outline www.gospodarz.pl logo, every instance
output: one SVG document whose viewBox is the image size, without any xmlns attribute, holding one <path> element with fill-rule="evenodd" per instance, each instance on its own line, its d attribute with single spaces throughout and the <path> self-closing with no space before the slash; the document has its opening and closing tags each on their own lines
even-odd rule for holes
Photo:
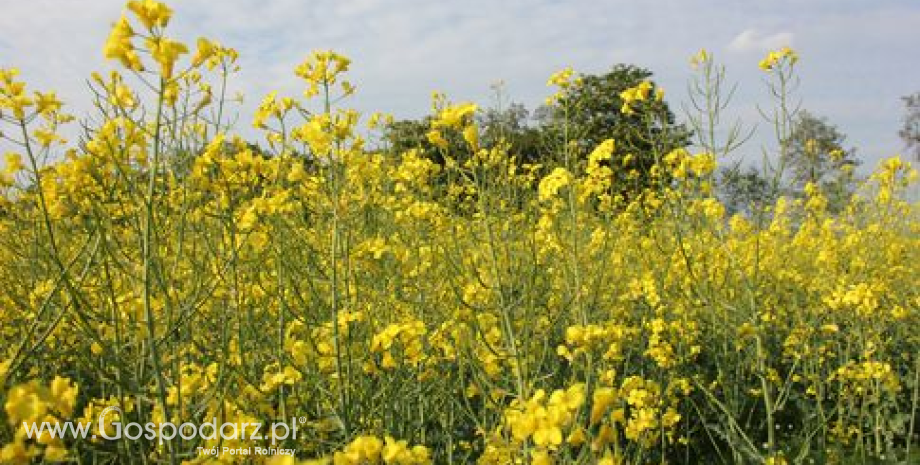
<svg viewBox="0 0 920 465">
<path fill-rule="evenodd" d="M 122 423 L 118 421 L 107 422 L 107 417 L 117 415 L 119 419 L 124 417 L 122 409 L 117 406 L 109 406 L 102 411 L 97 420 L 99 434 L 92 434 L 92 422 L 82 423 L 65 422 L 64 424 L 44 422 L 40 424 L 28 423 L 23 424 L 29 438 L 37 438 L 47 433 L 53 438 L 78 437 L 84 439 L 88 437 L 95 439 L 99 437 L 108 440 L 119 440 L 123 439 L 136 440 L 143 438 L 147 440 L 157 440 L 161 443 L 178 437 L 187 440 L 197 439 L 214 440 L 220 438 L 224 440 L 263 440 L 267 431 L 272 444 L 289 439 L 298 439 L 298 424 L 306 424 L 306 417 L 291 417 L 290 422 L 274 422 L 268 425 L 258 422 L 233 423 L 229 422 L 218 424 L 216 418 L 200 424 L 186 422 L 177 426 L 174 422 L 150 423 L 143 424 L 135 422 Z"/>
</svg>

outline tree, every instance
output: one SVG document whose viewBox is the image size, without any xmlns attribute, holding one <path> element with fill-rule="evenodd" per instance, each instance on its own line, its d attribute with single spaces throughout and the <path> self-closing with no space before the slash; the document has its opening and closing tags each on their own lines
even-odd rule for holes
<svg viewBox="0 0 920 465">
<path fill-rule="evenodd" d="M 608 138 L 615 139 L 617 149 L 612 162 L 623 169 L 613 170 L 617 179 L 613 182 L 622 190 L 640 189 L 650 184 L 650 168 L 664 155 L 674 149 L 689 146 L 690 132 L 682 125 L 676 124 L 674 115 L 664 99 L 656 98 L 658 88 L 650 80 L 653 72 L 633 65 L 619 64 L 606 73 L 599 75 L 583 75 L 564 91 L 562 97 L 549 107 L 540 111 L 543 129 L 559 139 L 562 131 L 567 131 L 569 140 L 574 141 L 577 148 L 586 153 Z M 650 97 L 644 100 L 630 112 L 623 112 L 624 104 L 621 94 L 628 89 L 634 88 L 644 82 L 650 82 Z"/>
<path fill-rule="evenodd" d="M 493 146 L 503 141 L 510 144 L 510 152 L 522 163 L 539 163 L 543 149 L 542 134 L 539 128 L 533 125 L 530 111 L 521 103 L 512 103 L 506 108 L 488 108 L 477 115 L 477 122 L 481 129 L 481 140 L 484 146 Z"/>
<path fill-rule="evenodd" d="M 717 176 L 718 196 L 723 203 L 729 216 L 738 213 L 750 215 L 775 202 L 776 198 L 773 187 L 768 179 L 756 168 L 750 167 L 743 171 L 738 167 L 720 169 Z"/>
<path fill-rule="evenodd" d="M 816 116 L 803 109 L 793 123 L 789 138 L 785 142 L 784 164 L 791 172 L 791 189 L 793 194 L 802 195 L 805 184 L 812 183 L 820 186 L 828 197 L 832 207 L 842 205 L 855 188 L 855 181 L 852 170 L 859 164 L 854 148 L 845 148 L 845 137 L 836 126 L 828 122 L 826 118 Z"/>
<path fill-rule="evenodd" d="M 903 97 L 903 99 L 906 109 L 906 113 L 903 121 L 904 125 L 898 133 L 904 142 L 909 153 L 912 153 L 915 158 L 920 162 L 920 91 L 915 94 Z"/>
<path fill-rule="evenodd" d="M 651 167 L 671 150 L 689 145 L 690 133 L 683 125 L 676 124 L 674 115 L 664 100 L 657 97 L 656 87 L 650 80 L 652 72 L 635 66 L 619 64 L 603 75 L 582 75 L 563 91 L 562 95 L 551 104 L 530 112 L 522 104 L 512 103 L 506 107 L 485 109 L 476 115 L 483 147 L 493 146 L 502 140 L 510 144 L 509 151 L 520 163 L 561 163 L 559 144 L 565 142 L 575 149 L 574 160 L 579 160 L 605 140 L 611 138 L 615 140 L 617 149 L 610 163 L 616 165 L 614 184 L 616 190 L 625 195 L 651 185 Z M 443 154 L 427 138 L 431 120 L 428 116 L 420 120 L 404 120 L 390 123 L 383 137 L 392 152 L 401 153 L 409 149 L 419 149 L 432 161 L 443 165 Z M 648 97 L 630 107 L 631 111 L 624 114 L 622 92 L 643 84 L 648 86 Z M 468 152 L 462 139 L 447 133 L 448 153 L 458 157 Z"/>
<path fill-rule="evenodd" d="M 426 117 L 420 120 L 398 120 L 388 123 L 384 129 L 383 138 L 387 145 L 388 150 L 399 155 L 411 149 L 419 149 L 428 158 L 439 163 L 443 163 L 442 157 L 437 149 L 428 139 L 426 135 L 430 129 L 431 117 Z"/>
<path fill-rule="evenodd" d="M 483 147 L 492 147 L 502 141 L 510 143 L 510 154 L 517 157 L 518 161 L 525 163 L 537 163 L 541 157 L 541 131 L 530 123 L 530 113 L 522 103 L 511 103 L 506 109 L 488 108 L 477 113 L 475 117 L 480 130 L 480 141 Z M 421 150 L 425 157 L 439 164 L 444 164 L 443 153 L 428 140 L 427 134 L 431 127 L 431 117 L 427 116 L 419 120 L 398 120 L 386 125 L 383 138 L 391 152 L 399 154 L 411 149 Z M 461 157 L 469 151 L 467 144 L 453 133 L 444 134 L 449 145 L 446 152 L 454 157 Z"/>
</svg>

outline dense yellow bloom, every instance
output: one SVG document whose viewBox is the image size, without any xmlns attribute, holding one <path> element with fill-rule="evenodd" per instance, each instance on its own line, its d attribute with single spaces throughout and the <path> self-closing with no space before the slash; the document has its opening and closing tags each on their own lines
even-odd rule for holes
<svg viewBox="0 0 920 465">
<path fill-rule="evenodd" d="M 46 430 L 37 436 L 26 436 L 26 429 L 29 425 L 45 423 L 58 425 L 69 420 L 73 413 L 79 388 L 69 379 L 56 376 L 48 387 L 36 380 L 13 386 L 6 394 L 4 410 L 10 425 L 16 430 L 15 439 L 0 449 L 0 459 L 7 463 L 28 463 L 28 457 L 41 457 L 47 461 L 62 461 L 67 458 L 68 452 L 60 436 L 54 437 Z"/>
<path fill-rule="evenodd" d="M 210 463 L 195 447 L 294 447 L 298 455 L 265 460 L 275 465 L 456 463 L 505 464 L 680 462 L 688 450 L 695 461 L 718 461 L 712 450 L 753 462 L 782 463 L 786 455 L 819 462 L 850 456 L 903 458 L 914 387 L 920 302 L 920 210 L 907 191 L 919 175 L 904 158 L 885 159 L 852 196 L 833 204 L 831 186 L 809 182 L 798 196 L 729 209 L 715 193 L 716 149 L 662 151 L 647 118 L 628 118 L 652 152 L 623 153 L 623 141 L 548 140 L 546 152 L 529 153 L 476 122 L 477 105 L 434 95 L 430 122 L 397 151 L 362 131 L 360 113 L 340 106 L 355 88 L 343 80 L 351 62 L 333 52 L 316 52 L 296 69 L 315 101 L 269 93 L 252 116 L 269 146 L 234 135 L 224 82 L 236 68 L 236 51 L 199 38 L 188 71 L 178 67 L 186 47 L 164 36 L 171 11 L 161 3 L 133 2 L 106 43 L 106 55 L 137 71 L 145 53 L 156 72 L 92 75 L 95 112 L 74 142 L 64 141 L 66 116 L 55 93 L 29 90 L 15 69 L 0 69 L 0 133 L 9 146 L 0 182 L 0 462 L 108 461 Z M 262 439 L 140 440 L 127 447 L 100 439 L 64 440 L 45 434 L 29 438 L 21 422 L 93 421 L 92 434 L 113 434 L 120 423 L 224 421 L 236 428 L 253 422 L 291 421 L 299 428 L 296 440 L 277 431 Z M 651 108 L 664 93 L 648 80 L 624 92 L 625 113 Z M 765 64 L 786 73 L 795 53 L 779 50 Z M 579 81 L 570 69 L 549 80 L 563 94 Z M 809 140 L 808 153 L 844 156 Z M 647 189 L 633 186 L 646 169 L 654 181 Z M 367 126 L 389 125 L 393 118 L 376 114 Z M 710 67 L 712 56 L 701 50 L 695 62 Z M 96 424 L 104 408 L 121 408 Z M 219 462 L 256 460 L 224 455 Z"/>
<path fill-rule="evenodd" d="M 330 133 L 330 119 L 325 115 L 317 115 L 304 124 L 293 130 L 291 135 L 294 139 L 300 141 L 307 143 L 313 153 L 319 155 L 326 155 L 330 152 L 334 139 L 334 135 Z"/>
<path fill-rule="evenodd" d="M 397 440 L 387 435 L 383 440 L 373 436 L 360 436 L 355 439 L 342 450 L 334 454 L 333 463 L 337 465 L 373 465 L 377 464 L 396 465 L 426 465 L 431 463 L 428 449 L 422 446 L 408 447 L 408 442 L 403 440 Z"/>
<path fill-rule="evenodd" d="M 613 171 L 610 166 L 610 161 L 616 145 L 612 139 L 607 139 L 599 145 L 589 154 L 587 166 L 585 169 L 586 176 L 582 183 L 583 192 L 579 199 L 583 201 L 588 197 L 592 195 L 596 195 L 604 198 L 613 180 Z"/>
<path fill-rule="evenodd" d="M 546 201 L 552 199 L 558 194 L 559 190 L 569 185 L 572 179 L 572 175 L 565 168 L 558 167 L 540 181 L 538 192 L 540 201 Z"/>
</svg>

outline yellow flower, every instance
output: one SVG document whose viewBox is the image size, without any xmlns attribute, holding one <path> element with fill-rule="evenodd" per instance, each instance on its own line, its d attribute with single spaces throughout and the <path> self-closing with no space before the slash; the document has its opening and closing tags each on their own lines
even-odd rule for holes
<svg viewBox="0 0 920 465">
<path fill-rule="evenodd" d="M 672 408 L 668 408 L 666 412 L 662 417 L 661 423 L 664 427 L 668 428 L 677 424 L 681 420 L 681 415 Z"/>
<path fill-rule="evenodd" d="M 716 168 L 716 163 L 715 154 L 704 152 L 691 157 L 689 161 L 689 169 L 697 176 L 704 176 L 713 172 Z"/>
<path fill-rule="evenodd" d="M 635 86 L 622 91 L 619 95 L 623 103 L 621 109 L 621 113 L 629 115 L 635 113 L 634 107 L 636 103 L 648 100 L 648 98 L 653 88 L 651 81 L 643 81 Z"/>
<path fill-rule="evenodd" d="M 545 422 L 544 421 L 533 433 L 533 440 L 536 445 L 543 447 L 549 446 L 550 447 L 557 447 L 562 443 L 563 439 L 562 432 L 559 426 Z"/>
<path fill-rule="evenodd" d="M 291 136 L 296 140 L 307 143 L 314 155 L 328 155 L 332 149 L 334 138 L 329 129 L 330 120 L 327 115 L 320 114 L 313 117 L 306 123 L 296 128 L 292 132 Z"/>
<path fill-rule="evenodd" d="M 122 65 L 129 69 L 136 71 L 143 71 L 143 66 L 139 58 L 130 39 L 135 35 L 126 17 L 122 16 L 120 20 L 114 25 L 104 48 L 104 56 L 108 59 L 115 59 L 121 62 Z"/>
<path fill-rule="evenodd" d="M 464 140 L 468 143 L 471 149 L 476 150 L 478 149 L 478 128 L 474 124 L 470 124 L 464 128 L 462 132 Z"/>
<path fill-rule="evenodd" d="M 558 167 L 540 181 L 538 191 L 538 196 L 541 201 L 546 201 L 555 197 L 560 189 L 570 184 L 573 176 L 564 167 Z"/>
<path fill-rule="evenodd" d="M 693 68 L 696 68 L 707 63 L 711 61 L 712 58 L 710 53 L 704 48 L 701 48 L 698 53 L 691 57 L 690 62 Z"/>
<path fill-rule="evenodd" d="M 51 384 L 51 397 L 54 399 L 56 406 L 55 408 L 59 414 L 65 417 L 71 416 L 76 403 L 76 399 L 78 392 L 78 387 L 70 379 L 59 377 L 54 378 Z"/>
<path fill-rule="evenodd" d="M 567 67 L 553 74 L 549 79 L 546 86 L 556 86 L 561 88 L 565 88 L 571 85 L 574 72 L 571 67 Z"/>
<path fill-rule="evenodd" d="M 40 145 L 44 147 L 48 147 L 57 141 L 63 141 L 65 140 L 51 130 L 41 128 L 37 129 L 33 132 L 33 135 Z"/>
<path fill-rule="evenodd" d="M 329 87 L 336 83 L 339 75 L 348 71 L 351 61 L 346 57 L 330 50 L 323 51 L 315 51 L 300 64 L 295 70 L 295 74 L 307 81 L 308 88 L 304 93 L 305 97 L 309 98 L 318 94 L 321 87 Z M 343 91 L 346 95 L 351 93 L 353 89 L 349 83 L 343 83 Z"/>
<path fill-rule="evenodd" d="M 408 442 L 405 440 L 396 440 L 389 436 L 385 436 L 385 444 L 382 451 L 382 458 L 386 464 L 398 464 L 409 463 L 412 459 L 412 453 L 408 447 Z"/>
<path fill-rule="evenodd" d="M 535 450 L 531 452 L 531 465 L 553 465 L 554 461 L 550 454 L 545 450 Z"/>
<path fill-rule="evenodd" d="M 197 67 L 216 54 L 218 50 L 219 46 L 204 37 L 197 39 L 197 45 L 196 52 L 192 59 L 192 66 Z"/>
<path fill-rule="evenodd" d="M 166 4 L 152 0 L 133 0 L 128 2 L 128 9 L 132 11 L 148 30 L 152 30 L 155 26 L 162 28 L 166 26 L 172 15 L 172 11 Z"/>
<path fill-rule="evenodd" d="M 155 37 L 147 39 L 146 44 L 151 53 L 151 55 L 160 66 L 160 70 L 161 76 L 165 79 L 171 79 L 173 72 L 175 63 L 180 55 L 188 53 L 188 49 L 184 44 L 162 37 Z"/>
<path fill-rule="evenodd" d="M 605 454 L 597 463 L 597 465 L 619 465 L 623 463 L 622 459 L 618 456 L 611 455 L 609 449 Z"/>
<path fill-rule="evenodd" d="M 777 50 L 768 52 L 765 58 L 760 61 L 759 66 L 763 71 L 771 71 L 778 65 L 783 62 L 788 62 L 790 66 L 795 64 L 798 60 L 798 56 L 796 52 L 787 46 Z"/>
<path fill-rule="evenodd" d="M 569 411 L 575 411 L 583 405 L 585 398 L 584 393 L 585 385 L 582 383 L 578 383 L 565 390 L 560 390 L 554 391 L 549 400 L 549 405 L 557 405 L 562 407 Z"/>
<path fill-rule="evenodd" d="M 609 160 L 610 159 L 615 148 L 615 141 L 612 139 L 606 139 L 593 150 L 589 156 L 589 164 L 596 165 L 605 160 Z"/>
<path fill-rule="evenodd" d="M 567 444 L 577 445 L 575 446 L 585 443 L 586 437 L 584 429 L 580 427 L 575 427 L 566 439 Z"/>
<path fill-rule="evenodd" d="M 22 161 L 22 156 L 19 154 L 10 152 L 5 155 L 5 164 L 6 162 L 5 172 L 9 174 L 14 174 L 24 169 L 24 165 Z"/>
<path fill-rule="evenodd" d="M 594 391 L 593 396 L 592 409 L 590 417 L 591 424 L 595 424 L 601 421 L 607 410 L 613 404 L 616 399 L 616 390 L 610 387 L 600 387 Z"/>
<path fill-rule="evenodd" d="M 18 440 L 5 445 L 0 451 L 0 462 L 4 463 L 19 464 L 25 464 L 33 462 L 30 452 L 21 440 Z"/>
<path fill-rule="evenodd" d="M 36 111 L 42 114 L 47 114 L 56 112 L 62 107 L 62 102 L 58 100 L 55 93 L 51 92 L 47 93 L 35 92 L 35 101 Z"/>
<path fill-rule="evenodd" d="M 654 409 L 648 408 L 641 408 L 634 411 L 628 422 L 625 434 L 628 439 L 637 440 L 647 431 L 654 430 L 658 425 L 657 415 Z"/>
<path fill-rule="evenodd" d="M 432 127 L 437 129 L 450 128 L 460 128 L 468 123 L 478 108 L 477 104 L 469 103 L 462 103 L 464 104 L 451 105 L 444 108 L 440 111 L 436 118 L 432 123 Z"/>
<path fill-rule="evenodd" d="M 447 149 L 449 144 L 440 131 L 432 129 L 426 133 L 426 137 L 429 142 L 433 145 L 441 149 Z"/>
<path fill-rule="evenodd" d="M 45 448 L 43 457 L 44 461 L 49 462 L 62 462 L 66 460 L 68 456 L 68 450 L 64 447 L 58 444 L 52 444 Z"/>
<path fill-rule="evenodd" d="M 47 413 L 47 405 L 27 386 L 18 386 L 11 389 L 7 395 L 7 400 L 4 407 L 11 424 L 15 425 L 23 421 L 30 421 L 32 422 L 40 420 Z"/>
</svg>

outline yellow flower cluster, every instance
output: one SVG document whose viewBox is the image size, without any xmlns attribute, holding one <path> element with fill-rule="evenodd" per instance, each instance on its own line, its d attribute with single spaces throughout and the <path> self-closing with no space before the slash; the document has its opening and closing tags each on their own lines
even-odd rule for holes
<svg viewBox="0 0 920 465">
<path fill-rule="evenodd" d="M 690 64 L 695 68 L 706 65 L 708 63 L 712 63 L 713 59 L 711 52 L 710 52 L 704 48 L 699 50 L 697 54 L 693 55 L 690 59 Z"/>
<path fill-rule="evenodd" d="M 582 193 L 580 197 L 580 201 L 585 201 L 588 196 L 596 196 L 601 202 L 609 207 L 612 199 L 609 194 L 609 190 L 613 181 L 613 170 L 610 162 L 615 149 L 615 143 L 613 139 L 608 139 L 601 143 L 589 154 L 587 165 L 585 169 L 585 177 L 582 183 Z"/>
<path fill-rule="evenodd" d="M 524 402 L 515 401 L 505 412 L 505 421 L 514 439 L 519 442 L 532 441 L 535 446 L 542 449 L 555 450 L 566 440 L 578 443 L 580 435 L 578 431 L 574 431 L 566 438 L 563 433 L 568 431 L 574 425 L 575 415 L 585 402 L 585 386 L 581 384 L 576 384 L 564 390 L 555 390 L 548 397 L 544 390 L 539 390 L 532 396 Z"/>
<path fill-rule="evenodd" d="M 478 150 L 478 131 L 473 117 L 478 108 L 475 103 L 447 104 L 443 95 L 435 93 L 434 98 L 434 107 L 437 111 L 437 115 L 431 122 L 431 128 L 426 135 L 429 142 L 442 150 L 447 149 L 449 144 L 445 136 L 449 130 L 456 130 L 460 132 L 463 138 L 472 150 Z"/>
<path fill-rule="evenodd" d="M 136 71 L 142 71 L 144 68 L 139 56 L 135 50 L 131 40 L 135 34 L 127 18 L 123 16 L 113 27 L 104 49 L 104 56 L 109 59 L 118 59 L 125 68 Z"/>
<path fill-rule="evenodd" d="M 657 88 L 649 81 L 643 81 L 635 86 L 622 91 L 619 96 L 623 103 L 620 110 L 622 114 L 627 115 L 635 114 L 635 107 L 641 102 L 647 101 L 654 89 L 654 100 L 661 101 L 664 97 L 664 92 L 662 88 Z"/>
<path fill-rule="evenodd" d="M 432 463 L 430 453 L 426 447 L 417 445 L 410 448 L 406 440 L 398 440 L 386 435 L 382 440 L 375 436 L 358 436 L 342 450 L 334 454 L 332 464 L 337 465 L 373 465 L 377 464 L 396 465 L 424 465 Z"/>
<path fill-rule="evenodd" d="M 689 154 L 685 149 L 678 149 L 668 153 L 664 158 L 665 163 L 671 167 L 670 175 L 677 179 L 684 179 L 689 176 L 704 177 L 714 172 L 716 165 L 716 160 L 714 155 L 710 153 L 701 153 L 694 155 Z"/>
<path fill-rule="evenodd" d="M 548 105 L 552 105 L 562 99 L 571 88 L 581 82 L 581 78 L 577 76 L 571 67 L 567 67 L 551 75 L 547 82 L 547 86 L 556 87 L 557 89 L 556 93 L 546 98 L 545 103 Z"/>
<path fill-rule="evenodd" d="M 554 199 L 558 195 L 559 191 L 569 185 L 572 181 L 572 176 L 570 172 L 563 167 L 555 167 L 553 171 L 542 179 L 539 184 L 538 192 L 540 201 L 548 201 Z"/>
<path fill-rule="evenodd" d="M 422 361 L 425 354 L 424 347 L 424 338 L 427 333 L 424 322 L 417 320 L 404 323 L 389 325 L 380 332 L 374 335 L 371 341 L 369 349 L 372 354 L 379 354 L 383 355 L 378 365 L 385 370 L 392 369 L 398 367 L 396 359 L 403 360 L 408 366 L 416 366 Z M 398 349 L 400 354 L 393 355 Z"/>
<path fill-rule="evenodd" d="M 339 77 L 349 69 L 351 61 L 345 57 L 332 51 L 314 51 L 306 60 L 297 67 L 295 74 L 307 82 L 308 87 L 304 94 L 307 99 L 319 94 L 321 90 L 328 92 L 339 81 Z M 347 81 L 341 81 L 340 86 L 345 96 L 354 93 L 354 87 Z"/>
<path fill-rule="evenodd" d="M 796 64 L 798 60 L 798 54 L 791 48 L 786 46 L 777 50 L 771 51 L 760 61 L 759 66 L 763 71 L 769 71 L 773 70 L 782 63 L 787 63 L 791 66 Z"/>
<path fill-rule="evenodd" d="M 44 93 L 35 91 L 31 97 L 26 92 L 26 83 L 16 80 L 19 73 L 19 69 L 12 68 L 8 69 L 0 69 L 0 110 L 9 110 L 15 119 L 23 120 L 33 113 L 27 111 L 34 107 L 34 113 L 44 118 L 49 125 L 70 121 L 69 117 L 60 114 L 62 103 L 53 92 Z M 58 137 L 53 134 L 54 126 L 46 126 L 35 132 L 49 134 L 52 139 Z M 37 139 L 43 139 L 36 134 Z M 46 142 L 41 145 L 51 145 Z"/>
<path fill-rule="evenodd" d="M 165 28 L 172 16 L 173 12 L 168 6 L 161 2 L 153 0 L 134 0 L 127 3 L 128 9 L 136 15 L 136 16 L 149 31 L 155 28 Z"/>
<path fill-rule="evenodd" d="M 565 344 L 557 347 L 557 354 L 571 361 L 583 354 L 588 354 L 598 351 L 604 360 L 616 361 L 621 359 L 624 344 L 628 342 L 629 338 L 635 331 L 630 328 L 620 325 L 612 325 L 605 327 L 598 325 L 590 325 L 584 326 L 576 325 L 566 328 L 565 335 Z"/>
<path fill-rule="evenodd" d="M 0 448 L 0 463 L 27 463 L 35 459 L 41 459 L 52 462 L 65 461 L 68 457 L 68 451 L 61 437 L 53 437 L 50 431 L 45 430 L 39 435 L 27 436 L 27 428 L 46 422 L 50 425 L 59 424 L 70 419 L 76 406 L 78 388 L 69 378 L 55 377 L 48 387 L 36 381 L 32 381 L 14 386 L 7 391 L 4 409 L 9 425 L 15 429 L 13 441 Z"/>
</svg>

